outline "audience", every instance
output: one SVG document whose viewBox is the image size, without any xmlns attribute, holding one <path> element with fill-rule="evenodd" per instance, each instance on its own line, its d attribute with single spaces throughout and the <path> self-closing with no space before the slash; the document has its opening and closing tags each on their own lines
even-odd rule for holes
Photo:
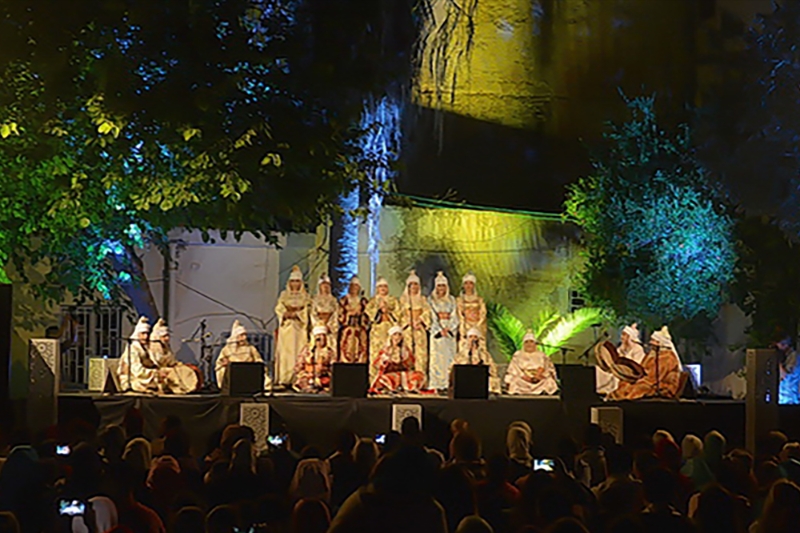
<svg viewBox="0 0 800 533">
<path fill-rule="evenodd" d="M 0 458 L 0 533 L 111 533 L 325 533 L 376 532 L 449 533 L 763 533 L 800 531 L 800 445 L 776 430 L 759 438 L 755 456 L 741 448 L 728 451 L 724 435 L 712 430 L 703 439 L 690 433 L 677 440 L 666 429 L 621 445 L 595 425 L 588 426 L 580 441 L 564 436 L 555 455 L 533 454 L 534 430 L 527 422 L 517 421 L 507 427 L 504 452 L 483 458 L 481 438 L 463 418 L 452 422 L 448 459 L 429 444 L 417 418 L 405 418 L 400 433 L 388 433 L 382 445 L 343 428 L 330 455 L 287 430 L 261 452 L 251 428 L 229 424 L 211 439 L 207 453 L 194 456 L 188 434 L 177 417 L 166 417 L 152 442 L 144 436 L 141 412 L 130 410 L 122 425 L 100 429 L 78 422 L 50 430 L 36 441 L 22 430 Z M 85 513 L 74 516 L 58 513 L 61 504 L 75 501 L 85 504 Z M 69 442 L 72 450 L 68 457 L 55 454 L 56 443 Z"/>
</svg>

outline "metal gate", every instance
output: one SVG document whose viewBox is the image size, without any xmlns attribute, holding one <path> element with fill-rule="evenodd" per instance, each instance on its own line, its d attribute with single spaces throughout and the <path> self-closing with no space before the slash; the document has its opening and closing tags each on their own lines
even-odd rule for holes
<svg viewBox="0 0 800 533">
<path fill-rule="evenodd" d="M 77 323 L 77 340 L 61 356 L 61 384 L 63 389 L 85 389 L 88 382 L 88 362 L 90 357 L 104 357 L 115 358 L 120 356 L 123 348 L 121 343 L 123 319 L 123 312 L 121 307 L 113 306 L 99 306 L 88 305 L 75 307 L 61 306 L 61 313 L 62 321 L 70 308 Z"/>
</svg>

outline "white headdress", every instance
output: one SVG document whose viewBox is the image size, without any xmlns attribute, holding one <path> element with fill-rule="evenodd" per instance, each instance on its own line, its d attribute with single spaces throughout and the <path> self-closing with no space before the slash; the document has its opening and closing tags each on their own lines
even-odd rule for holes
<svg viewBox="0 0 800 533">
<path fill-rule="evenodd" d="M 326 283 L 331 284 L 331 280 L 329 276 L 325 274 L 323 274 L 319 277 L 317 286 L 319 287 L 321 284 Z"/>
<path fill-rule="evenodd" d="M 477 328 L 473 327 L 466 332 L 467 337 L 474 336 L 479 337 L 477 338 L 482 338 L 481 332 L 477 329 Z"/>
<path fill-rule="evenodd" d="M 380 276 L 376 282 L 376 287 L 381 286 L 387 286 L 387 288 L 389 284 L 388 282 L 385 278 L 381 277 Z"/>
<path fill-rule="evenodd" d="M 237 318 L 231 326 L 231 331 L 229 339 L 233 342 L 236 342 L 236 339 L 242 334 L 246 334 L 246 330 L 242 324 L 241 324 Z"/>
<path fill-rule="evenodd" d="M 349 284 L 353 285 L 354 284 L 359 286 L 360 287 L 362 286 L 360 281 L 358 277 L 356 276 L 352 276 L 350 280 Z"/>
<path fill-rule="evenodd" d="M 682 365 L 677 351 L 675 347 L 670 333 L 666 325 L 651 334 L 651 339 L 656 341 L 662 350 L 668 350 L 673 352 L 678 360 L 679 369 L 682 370 Z"/>
<path fill-rule="evenodd" d="M 621 333 L 628 334 L 631 339 L 636 342 L 640 342 L 640 334 L 637 323 L 633 323 L 633 324 L 625 326 Z"/>
<path fill-rule="evenodd" d="M 137 339 L 140 333 L 150 333 L 150 327 L 148 319 L 146 316 L 141 316 L 138 321 L 131 335 L 131 339 Z"/>
<path fill-rule="evenodd" d="M 473 283 L 476 283 L 476 277 L 475 275 L 471 273 L 466 273 L 462 278 L 462 286 L 464 285 L 463 284 L 469 281 Z"/>
<path fill-rule="evenodd" d="M 523 343 L 527 341 L 532 341 L 537 342 L 537 340 L 534 333 L 531 329 L 528 329 L 525 334 L 523 338 Z"/>
<path fill-rule="evenodd" d="M 319 335 L 327 335 L 328 331 L 327 327 L 323 325 L 316 325 L 312 330 L 312 336 L 315 337 Z"/>
<path fill-rule="evenodd" d="M 416 282 L 414 283 L 420 284 L 420 279 L 416 273 L 416 271 L 412 269 L 409 274 L 409 275 L 406 280 L 406 287 L 407 287 L 412 283 Z"/>
<path fill-rule="evenodd" d="M 303 275 L 301 270 L 299 266 L 298 265 L 294 265 L 291 270 L 289 277 L 289 281 L 297 280 L 302 282 L 303 280 Z"/>
<path fill-rule="evenodd" d="M 403 334 L 403 329 L 399 326 L 395 325 L 390 328 L 388 332 L 388 337 L 390 337 L 395 334 L 399 333 Z"/>
<path fill-rule="evenodd" d="M 166 336 L 168 336 L 170 332 L 163 318 L 159 318 L 155 325 L 153 327 L 150 337 L 151 340 L 159 340 Z"/>
<path fill-rule="evenodd" d="M 441 286 L 445 287 L 445 293 L 444 298 L 446 299 L 449 295 L 449 283 L 447 278 L 442 271 L 438 271 L 435 279 L 434 286 L 437 287 Z M 436 291 L 434 291 L 431 298 L 437 299 Z"/>
</svg>

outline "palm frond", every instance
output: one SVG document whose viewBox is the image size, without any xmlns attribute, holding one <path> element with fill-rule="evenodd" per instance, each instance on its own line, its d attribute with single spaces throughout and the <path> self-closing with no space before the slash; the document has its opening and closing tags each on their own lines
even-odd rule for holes
<svg viewBox="0 0 800 533">
<path fill-rule="evenodd" d="M 488 325 L 492 332 L 503 354 L 510 360 L 513 355 L 522 345 L 522 339 L 526 330 L 525 326 L 522 321 L 512 314 L 508 308 L 501 304 L 497 303 L 489 303 L 487 306 L 487 317 Z"/>
<path fill-rule="evenodd" d="M 602 309 L 586 307 L 577 310 L 565 316 L 561 316 L 557 323 L 552 326 L 544 336 L 540 337 L 540 341 L 547 346 L 542 346 L 541 349 L 549 356 L 557 352 L 559 347 L 564 345 L 572 338 L 589 328 L 591 325 L 602 321 L 603 313 Z"/>
<path fill-rule="evenodd" d="M 562 317 L 556 310 L 544 310 L 539 312 L 539 313 L 532 325 L 533 331 L 537 339 L 542 338 L 550 328 L 554 326 Z"/>
</svg>

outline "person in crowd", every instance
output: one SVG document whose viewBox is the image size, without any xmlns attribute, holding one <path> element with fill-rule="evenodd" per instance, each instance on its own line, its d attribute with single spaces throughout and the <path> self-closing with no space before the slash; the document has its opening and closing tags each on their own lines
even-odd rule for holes
<svg viewBox="0 0 800 533">
<path fill-rule="evenodd" d="M 295 381 L 292 388 L 296 391 L 303 393 L 318 393 L 330 391 L 332 366 L 335 360 L 336 354 L 327 329 L 323 324 L 313 327 L 312 334 L 312 345 L 304 347 L 298 357 L 295 372 Z"/>
<path fill-rule="evenodd" d="M 306 458 L 299 462 L 290 486 L 289 495 L 293 502 L 297 502 L 304 499 L 310 499 L 322 501 L 328 506 L 330 503 L 331 492 L 330 481 L 330 474 L 327 461 L 317 458 Z"/>
<path fill-rule="evenodd" d="M 703 459 L 711 471 L 712 474 L 716 475 L 719 467 L 726 452 L 727 442 L 726 438 L 719 431 L 713 430 L 707 433 L 704 437 L 703 452 Z"/>
<path fill-rule="evenodd" d="M 275 353 L 275 380 L 276 384 L 286 387 L 291 387 L 293 380 L 293 373 L 298 355 L 302 349 L 308 342 L 308 324 L 309 320 L 308 311 L 310 300 L 303 283 L 303 276 L 299 267 L 296 265 L 292 267 L 286 287 L 281 293 L 278 299 L 275 310 L 279 325 L 276 333 L 275 344 L 276 348 Z"/>
<path fill-rule="evenodd" d="M 348 291 L 340 300 L 340 309 L 339 313 L 340 327 L 339 345 L 338 349 L 339 361 L 347 363 L 366 363 L 368 359 L 368 351 L 369 347 L 368 334 L 369 321 L 366 311 L 367 301 L 362 294 L 362 289 L 360 281 L 357 277 L 353 276 L 349 282 Z"/>
<path fill-rule="evenodd" d="M 508 482 L 510 466 L 510 460 L 501 454 L 495 454 L 487 461 L 487 478 L 477 483 L 475 492 L 479 515 L 485 518 L 488 523 L 497 531 L 505 531 L 509 529 L 508 518 L 510 511 L 520 498 L 519 490 L 513 484 Z"/>
<path fill-rule="evenodd" d="M 12 512 L 4 511 L 0 511 L 0 533 L 21 533 L 22 530 L 18 521 L 14 514 Z"/>
<path fill-rule="evenodd" d="M 348 429 L 342 429 L 337 434 L 335 451 L 327 460 L 328 468 L 331 479 L 331 508 L 334 512 L 339 508 L 346 498 L 360 486 L 357 466 L 353 457 L 354 452 L 358 439 L 357 435 Z"/>
<path fill-rule="evenodd" d="M 800 524 L 800 487 L 789 481 L 782 480 L 773 485 L 767 497 L 761 517 L 750 528 L 751 533 L 787 533 L 797 531 Z"/>
<path fill-rule="evenodd" d="M 681 381 L 682 366 L 668 329 L 665 325 L 662 329 L 653 333 L 650 342 L 650 351 L 643 361 L 642 365 L 646 371 L 646 375 L 634 383 L 622 382 L 612 396 L 616 400 L 632 400 L 656 396 L 668 398 L 677 398 Z"/>
<path fill-rule="evenodd" d="M 644 508 L 645 504 L 642 482 L 633 476 L 633 458 L 629 452 L 619 445 L 615 445 L 605 452 L 607 472 L 606 480 L 596 486 L 592 490 L 598 501 L 603 513 L 601 521 L 607 524 L 611 523 L 622 516 L 639 514 Z"/>
<path fill-rule="evenodd" d="M 678 489 L 674 475 L 665 468 L 658 467 L 644 475 L 643 485 L 647 505 L 642 515 L 643 521 L 649 532 L 690 533 L 694 530 L 691 522 L 672 505 Z"/>
<path fill-rule="evenodd" d="M 375 380 L 377 368 L 375 361 L 386 344 L 389 336 L 389 329 L 399 324 L 400 316 L 399 302 L 395 297 L 389 294 L 389 284 L 385 278 L 379 277 L 376 283 L 376 293 L 366 306 L 367 319 L 370 323 L 369 338 L 369 354 L 370 372 L 369 376 L 370 384 Z"/>
<path fill-rule="evenodd" d="M 746 518 L 742 507 L 736 497 L 725 489 L 717 485 L 710 485 L 699 494 L 697 508 L 692 517 L 698 533 L 743 533 L 747 531 Z"/>
<path fill-rule="evenodd" d="M 243 325 L 236 319 L 231 327 L 230 335 L 225 345 L 220 352 L 215 365 L 215 371 L 218 385 L 222 390 L 229 386 L 226 380 L 228 379 L 228 369 L 231 363 L 248 362 L 263 363 L 263 359 L 256 347 L 250 344 L 247 338 L 247 332 Z M 271 385 L 271 380 L 267 369 L 265 366 L 263 370 L 264 376 L 264 388 L 269 389 Z"/>
<path fill-rule="evenodd" d="M 174 519 L 170 531 L 173 533 L 197 533 L 205 530 L 205 515 L 202 509 L 196 506 L 188 506 L 179 510 Z"/>
<path fill-rule="evenodd" d="M 236 533 L 239 523 L 236 508 L 231 505 L 220 505 L 213 508 L 208 514 L 206 518 L 206 533 Z"/>
<path fill-rule="evenodd" d="M 323 501 L 312 499 L 302 499 L 296 503 L 292 512 L 291 525 L 290 533 L 325 533 L 330 526 L 331 519 L 329 510 Z"/>
<path fill-rule="evenodd" d="M 475 480 L 470 469 L 464 468 L 459 464 L 452 464 L 440 469 L 437 473 L 436 488 L 434 492 L 434 497 L 444 508 L 449 532 L 453 533 L 460 522 L 464 517 L 475 515 L 477 511 L 477 505 L 474 488 Z"/>
<path fill-rule="evenodd" d="M 641 365 L 646 355 L 640 341 L 640 334 L 637 322 L 624 327 L 620 334 L 620 343 L 617 349 L 618 355 L 632 360 Z M 618 378 L 611 373 L 603 370 L 599 366 L 595 366 L 597 390 L 598 394 L 608 395 L 616 391 L 620 383 Z"/>
<path fill-rule="evenodd" d="M 455 465 L 464 470 L 476 481 L 482 481 L 486 476 L 486 465 L 481 453 L 481 443 L 479 438 L 472 432 L 468 431 L 456 434 L 453 438 L 450 445 L 451 457 L 449 464 Z"/>
<path fill-rule="evenodd" d="M 46 522 L 41 510 L 47 500 L 45 472 L 35 449 L 29 445 L 15 446 L 8 455 L 0 473 L 0 511 L 12 512 L 18 521 L 22 533 L 38 533 L 44 526 Z"/>
<path fill-rule="evenodd" d="M 778 361 L 779 365 L 779 403 L 784 404 L 796 404 L 800 403 L 800 365 L 798 365 L 796 350 L 793 345 L 794 343 L 791 337 L 786 337 L 775 344 L 777 350 L 779 355 Z"/>
<path fill-rule="evenodd" d="M 427 379 L 429 347 L 428 340 L 428 334 L 431 324 L 431 312 L 427 300 L 421 293 L 421 283 L 416 273 L 413 269 L 407 278 L 405 289 L 399 301 L 400 309 L 400 325 L 403 329 L 404 341 L 405 346 L 410 350 L 414 358 L 414 369 L 419 372 Z"/>
<path fill-rule="evenodd" d="M 484 299 L 477 293 L 476 286 L 476 275 L 469 273 L 462 277 L 462 288 L 461 293 L 457 299 L 457 308 L 459 324 L 459 350 L 462 350 L 467 342 L 467 332 L 475 327 L 484 338 L 487 333 L 487 311 Z"/>
<path fill-rule="evenodd" d="M 508 475 L 508 480 L 513 483 L 522 477 L 531 473 L 533 465 L 533 457 L 531 452 L 532 446 L 532 431 L 529 425 L 523 421 L 517 421 L 508 426 L 506 437 L 506 448 L 509 460 Z"/>
<path fill-rule="evenodd" d="M 681 474 L 691 479 L 696 490 L 701 490 L 715 480 L 714 476 L 703 457 L 703 441 L 695 435 L 687 434 L 682 441 L 681 446 L 683 465 L 680 470 Z"/>
<path fill-rule="evenodd" d="M 332 293 L 331 288 L 331 281 L 328 275 L 323 274 L 319 279 L 317 285 L 317 292 L 313 297 L 310 304 L 310 324 L 312 329 L 319 326 L 323 326 L 327 328 L 328 334 L 332 340 L 338 339 L 339 321 L 339 304 L 336 298 Z"/>
<path fill-rule="evenodd" d="M 353 450 L 353 459 L 356 467 L 357 483 L 359 488 L 367 485 L 374 468 L 379 458 L 380 450 L 372 438 L 360 438 Z"/>
<path fill-rule="evenodd" d="M 472 328 L 467 333 L 467 341 L 457 354 L 453 361 L 453 365 L 486 365 L 489 369 L 489 391 L 496 394 L 500 394 L 500 383 L 495 362 L 485 345 L 485 340 L 478 329 Z M 453 381 L 452 366 L 451 371 L 450 380 Z"/>
<path fill-rule="evenodd" d="M 118 526 L 118 518 L 116 506 L 110 498 L 103 496 L 97 496 L 88 500 L 88 503 L 91 507 L 91 515 L 94 521 L 93 528 L 86 524 L 85 520 L 86 516 L 77 516 L 72 518 L 72 533 L 96 533 L 101 532 L 105 533 Z"/>
<path fill-rule="evenodd" d="M 504 378 L 505 382 L 508 386 L 508 393 L 514 395 L 537 395 L 541 394 L 554 395 L 558 390 L 557 376 L 555 366 L 550 358 L 538 349 L 536 339 L 532 330 L 528 330 L 524 336 L 522 349 L 515 352 L 509 365 Z"/>
<path fill-rule="evenodd" d="M 438 391 L 446 392 L 448 385 L 448 375 L 450 367 L 457 351 L 458 317 L 455 298 L 450 294 L 449 281 L 441 271 L 436 275 L 434 290 L 428 301 L 431 311 L 431 330 L 428 387 Z"/>
<path fill-rule="evenodd" d="M 434 448 L 430 448 L 425 445 L 425 436 L 422 430 L 419 420 L 413 416 L 409 416 L 404 418 L 401 424 L 401 429 L 402 445 L 421 447 L 427 454 L 434 468 L 438 470 L 441 466 L 445 464 L 446 460 L 443 454 Z"/>
<path fill-rule="evenodd" d="M 606 471 L 606 466 L 605 451 L 601 444 L 602 432 L 600 428 L 597 424 L 589 424 L 584 433 L 584 440 L 582 449 L 575 459 L 575 469 L 574 467 L 575 478 L 582 482 L 586 487 L 592 488 L 605 481 Z"/>
<path fill-rule="evenodd" d="M 157 393 L 159 389 L 159 378 L 157 365 L 148 351 L 150 327 L 147 317 L 141 315 L 122 354 L 117 369 L 119 381 L 123 392 Z"/>
<path fill-rule="evenodd" d="M 493 533 L 495 531 L 489 523 L 480 516 L 476 515 L 472 515 L 463 518 L 455 529 L 455 533 Z"/>
<path fill-rule="evenodd" d="M 414 354 L 406 344 L 407 337 L 403 335 L 403 330 L 399 326 L 395 326 L 390 329 L 387 344 L 374 362 L 376 368 L 375 373 L 376 377 L 371 386 L 371 390 L 377 393 L 384 393 L 404 391 L 409 392 L 419 391 L 424 385 L 425 379 L 424 374 L 416 369 Z"/>
</svg>

